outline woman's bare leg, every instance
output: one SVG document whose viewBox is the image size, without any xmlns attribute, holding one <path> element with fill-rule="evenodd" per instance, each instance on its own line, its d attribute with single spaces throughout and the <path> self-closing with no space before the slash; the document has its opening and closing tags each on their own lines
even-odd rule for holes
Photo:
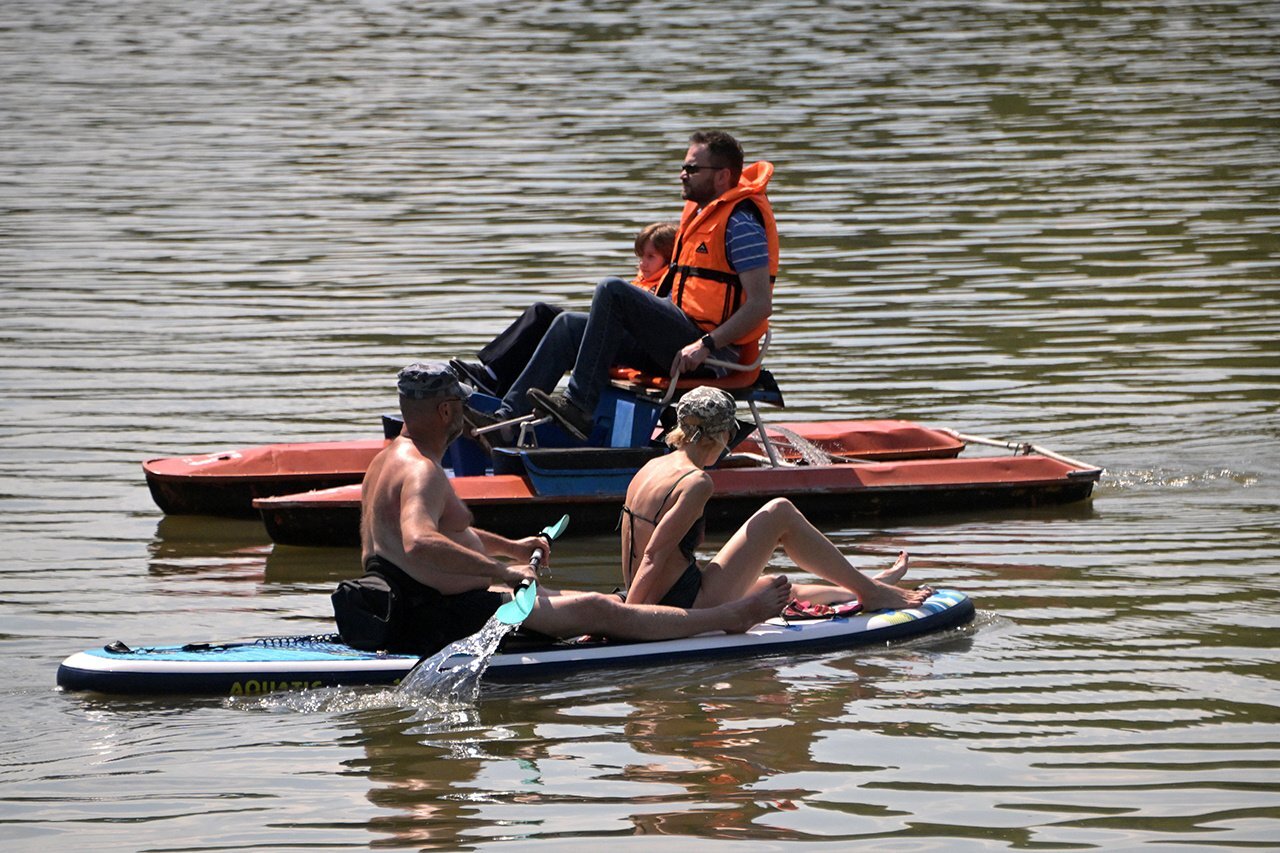
<svg viewBox="0 0 1280 853">
<path fill-rule="evenodd" d="M 894 564 L 888 569 L 882 571 L 874 576 L 874 579 L 887 584 L 897 584 L 905 575 L 909 567 L 909 555 L 905 550 L 899 552 L 898 556 Z"/>
<path fill-rule="evenodd" d="M 884 575 L 885 579 L 868 577 L 852 566 L 832 543 L 819 531 L 787 499 L 776 499 L 765 505 L 734 534 L 704 571 L 703 589 L 698 598 L 698 606 L 713 606 L 745 595 L 752 590 L 776 548 L 780 546 L 797 566 L 841 588 L 834 591 L 810 584 L 797 585 L 795 591 L 818 603 L 832 603 L 858 596 L 866 610 L 917 606 L 927 598 L 927 592 L 905 590 L 891 584 L 906 574 L 907 565 L 904 554 Z"/>
<path fill-rule="evenodd" d="M 827 605 L 842 603 L 858 598 L 848 590 L 828 584 L 797 583 L 793 585 L 793 595 L 798 600 Z M 893 565 L 873 576 L 872 580 L 885 584 L 894 585 L 904 577 L 910 564 L 907 552 L 902 551 Z"/>
</svg>

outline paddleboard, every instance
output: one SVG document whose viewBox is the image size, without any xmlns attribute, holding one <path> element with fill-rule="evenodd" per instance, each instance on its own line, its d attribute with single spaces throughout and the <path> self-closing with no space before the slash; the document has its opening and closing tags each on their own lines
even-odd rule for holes
<svg viewBox="0 0 1280 853">
<path fill-rule="evenodd" d="M 345 685 L 381 685 L 398 683 L 419 661 L 417 656 L 363 652 L 342 644 L 336 635 L 265 638 L 253 641 L 216 644 L 205 643 L 132 649 L 118 643 L 73 654 L 58 667 L 57 684 L 66 690 L 122 694 L 195 694 L 240 696 Z M 918 608 L 864 613 L 828 619 L 771 619 L 742 634 L 710 633 L 677 640 L 646 642 L 593 641 L 509 644 L 491 658 L 485 680 L 522 681 L 571 670 L 669 664 L 690 659 L 726 657 L 759 657 L 864 645 L 920 635 L 964 624 L 974 616 L 974 604 L 961 592 L 939 589 Z"/>
</svg>

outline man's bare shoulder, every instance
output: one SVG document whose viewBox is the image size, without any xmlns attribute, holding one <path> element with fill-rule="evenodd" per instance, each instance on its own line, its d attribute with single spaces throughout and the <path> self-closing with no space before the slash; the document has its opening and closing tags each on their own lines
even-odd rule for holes
<svg viewBox="0 0 1280 853">
<path fill-rule="evenodd" d="M 366 474 L 365 483 L 384 491 L 410 483 L 419 488 L 428 488 L 447 483 L 447 476 L 441 467 L 433 460 L 419 451 L 412 441 L 400 436 L 380 452 L 371 463 Z"/>
</svg>

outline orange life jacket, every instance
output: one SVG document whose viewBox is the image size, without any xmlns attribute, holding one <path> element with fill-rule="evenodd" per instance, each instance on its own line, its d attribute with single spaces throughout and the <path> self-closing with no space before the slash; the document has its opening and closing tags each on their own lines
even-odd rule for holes
<svg viewBox="0 0 1280 853">
<path fill-rule="evenodd" d="M 672 265 L 668 269 L 659 295 L 669 294 L 672 301 L 701 328 L 712 331 L 727 320 L 744 302 L 744 294 L 740 279 L 730 266 L 725 247 L 726 230 L 729 216 L 739 204 L 751 203 L 765 228 L 769 257 L 770 289 L 777 276 L 779 260 L 779 242 L 773 211 L 766 194 L 766 187 L 774 171 L 772 163 L 760 161 L 745 168 L 737 186 L 712 201 L 700 210 L 692 200 L 686 203 L 678 231 Z M 721 345 L 729 344 L 742 345 L 757 342 L 768 328 L 767 320 L 735 341 L 720 341 Z"/>
<path fill-rule="evenodd" d="M 638 270 L 631 283 L 636 286 L 655 294 L 657 293 L 668 271 L 668 267 L 661 267 L 652 275 L 645 277 Z"/>
</svg>

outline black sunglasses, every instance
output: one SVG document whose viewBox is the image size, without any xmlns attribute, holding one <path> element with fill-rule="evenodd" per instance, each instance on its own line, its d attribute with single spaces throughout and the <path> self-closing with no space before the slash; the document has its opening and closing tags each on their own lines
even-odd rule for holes
<svg viewBox="0 0 1280 853">
<path fill-rule="evenodd" d="M 723 169 L 729 167 L 719 167 L 711 165 L 686 164 L 681 164 L 680 171 L 691 175 L 695 174 L 704 169 L 708 169 L 713 171 Z"/>
</svg>

